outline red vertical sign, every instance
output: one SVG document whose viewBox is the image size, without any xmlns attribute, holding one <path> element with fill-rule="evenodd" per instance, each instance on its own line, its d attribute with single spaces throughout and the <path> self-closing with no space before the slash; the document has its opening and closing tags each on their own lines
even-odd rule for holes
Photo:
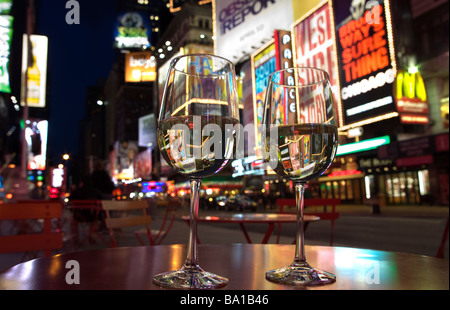
<svg viewBox="0 0 450 310">
<path fill-rule="evenodd" d="M 338 78 L 338 73 L 332 24 L 331 21 L 331 11 L 328 2 L 320 5 L 304 17 L 296 22 L 293 27 L 294 51 L 294 62 L 296 66 L 313 67 L 319 68 L 326 71 L 329 75 L 336 106 L 336 112 L 338 117 L 337 124 L 341 126 L 339 119 L 341 114 L 340 103 L 340 94 Z"/>
</svg>

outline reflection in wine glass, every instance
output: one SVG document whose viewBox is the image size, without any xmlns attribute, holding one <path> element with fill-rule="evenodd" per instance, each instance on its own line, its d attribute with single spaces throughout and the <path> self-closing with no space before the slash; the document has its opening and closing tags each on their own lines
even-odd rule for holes
<svg viewBox="0 0 450 310">
<path fill-rule="evenodd" d="M 282 284 L 295 285 L 318 285 L 331 283 L 335 281 L 335 275 L 312 267 L 306 261 L 304 246 L 303 202 L 305 183 L 320 176 L 329 167 L 335 156 L 338 144 L 338 136 L 336 124 L 335 109 L 328 74 L 324 71 L 313 68 L 290 68 L 278 71 L 270 75 L 267 87 L 263 123 L 266 127 L 266 134 L 263 141 L 265 148 L 266 158 L 276 173 L 281 176 L 289 179 L 295 183 L 297 210 L 297 230 L 295 256 L 293 263 L 289 266 L 266 272 L 266 279 Z"/>
<path fill-rule="evenodd" d="M 190 178 L 191 190 L 190 223 L 190 231 L 187 258 L 181 269 L 156 275 L 152 281 L 159 286 L 170 288 L 186 288 L 199 289 L 218 288 L 228 285 L 228 279 L 205 271 L 199 266 L 197 251 L 197 222 L 199 202 L 199 192 L 202 178 L 216 173 L 225 167 L 232 158 L 236 142 L 239 120 L 238 98 L 237 93 L 235 71 L 233 64 L 227 60 L 217 56 L 202 54 L 178 56 L 171 61 L 164 91 L 158 123 L 158 144 L 163 158 L 177 172 Z"/>
</svg>

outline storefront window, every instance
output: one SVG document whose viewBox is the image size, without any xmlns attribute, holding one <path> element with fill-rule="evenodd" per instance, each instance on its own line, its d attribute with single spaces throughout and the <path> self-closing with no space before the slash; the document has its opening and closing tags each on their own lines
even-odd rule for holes
<svg viewBox="0 0 450 310">
<path fill-rule="evenodd" d="M 327 196 L 325 197 L 329 198 L 333 198 L 332 191 L 332 189 L 331 182 L 326 182 L 326 188 Z"/>
<path fill-rule="evenodd" d="M 339 199 L 343 200 L 347 199 L 346 190 L 346 181 L 342 180 L 341 182 L 340 180 L 340 194 L 338 198 L 341 198 Z"/>
<path fill-rule="evenodd" d="M 332 185 L 333 189 L 333 196 L 337 198 L 339 197 L 339 183 L 337 181 L 333 181 Z"/>
<path fill-rule="evenodd" d="M 393 195 L 393 199 L 395 204 L 400 204 L 401 202 L 401 191 L 399 174 L 394 174 L 392 177 L 392 183 Z"/>
<path fill-rule="evenodd" d="M 329 197 L 327 195 L 326 185 L 325 183 L 321 183 L 320 186 L 320 197 L 325 198 Z"/>
<path fill-rule="evenodd" d="M 407 186 L 405 173 L 400 173 L 399 176 L 400 197 L 400 200 L 401 204 L 406 204 L 407 202 Z"/>
<path fill-rule="evenodd" d="M 387 200 L 388 204 L 393 204 L 393 187 L 391 175 L 386 175 L 385 178 L 385 184 Z"/>
<path fill-rule="evenodd" d="M 428 170 L 420 170 L 422 171 L 418 171 L 418 175 L 419 191 L 421 196 L 428 195 L 430 192 L 430 185 L 429 174 Z"/>
<path fill-rule="evenodd" d="M 408 201 L 409 204 L 416 204 L 420 202 L 418 187 L 418 180 L 415 176 L 415 172 L 410 171 L 406 173 Z"/>
<path fill-rule="evenodd" d="M 346 181 L 347 194 L 347 198 L 348 200 L 352 200 L 354 199 L 353 182 L 354 181 L 348 180 L 350 181 Z"/>
<path fill-rule="evenodd" d="M 396 205 L 401 204 L 416 204 L 420 203 L 420 195 L 423 195 L 419 190 L 420 177 L 418 177 L 418 173 L 413 171 L 408 171 L 406 172 L 401 172 L 393 174 L 389 174 L 384 176 L 387 203 Z M 429 184 L 428 187 L 429 190 Z"/>
</svg>

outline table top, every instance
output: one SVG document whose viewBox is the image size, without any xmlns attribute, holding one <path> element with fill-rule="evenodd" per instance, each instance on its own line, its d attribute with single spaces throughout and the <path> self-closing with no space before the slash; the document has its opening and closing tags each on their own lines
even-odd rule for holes
<svg viewBox="0 0 450 310">
<path fill-rule="evenodd" d="M 205 216 L 199 216 L 198 219 L 199 222 L 210 222 L 233 223 L 287 223 L 296 222 L 297 218 L 296 214 L 267 213 L 233 213 L 231 214 L 220 214 Z M 309 222 L 316 221 L 320 220 L 320 217 L 312 215 L 304 215 L 304 221 Z M 186 221 L 191 219 L 189 216 L 182 216 L 181 218 Z"/>
<path fill-rule="evenodd" d="M 36 259 L 11 267 L 0 274 L 0 289 L 17 289 L 21 290 L 44 289 L 72 290 L 77 289 L 91 290 L 130 289 L 144 290 L 149 289 L 160 289 L 151 282 L 154 274 L 179 269 L 182 265 L 186 256 L 186 245 L 161 245 L 153 246 L 111 248 L 71 253 Z M 330 285 L 308 288 L 327 290 L 361 290 L 382 289 L 397 290 L 440 289 L 449 290 L 449 260 L 409 254 L 362 249 L 338 247 L 306 246 L 306 254 L 309 264 L 315 267 L 335 274 L 337 281 Z M 265 280 L 265 271 L 283 267 L 291 263 L 294 255 L 294 245 L 232 244 L 228 245 L 198 245 L 200 265 L 207 271 L 213 272 L 228 278 L 230 283 L 223 290 L 279 290 L 302 289 L 298 287 L 282 286 Z M 80 284 L 67 284 L 66 277 L 75 271 L 79 273 Z M 75 260 L 79 266 L 71 265 Z"/>
</svg>

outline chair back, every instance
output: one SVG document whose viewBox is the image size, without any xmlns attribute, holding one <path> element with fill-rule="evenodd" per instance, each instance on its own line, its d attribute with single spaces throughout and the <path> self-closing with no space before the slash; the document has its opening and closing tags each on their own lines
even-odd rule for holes
<svg viewBox="0 0 450 310">
<path fill-rule="evenodd" d="M 0 253 L 30 252 L 43 250 L 45 256 L 52 256 L 52 250 L 63 248 L 63 235 L 61 231 L 52 231 L 51 219 L 61 219 L 62 215 L 62 206 L 60 202 L 45 202 L 41 201 L 37 202 L 28 201 L 24 202 L 0 204 L 0 220 L 11 221 L 14 225 L 13 230 L 17 230 L 17 234 L 14 235 L 0 236 Z M 42 221 L 44 226 L 39 226 Z"/>
<path fill-rule="evenodd" d="M 304 208 L 310 207 L 314 207 L 314 212 L 304 212 L 307 214 L 318 216 L 322 220 L 330 220 L 331 231 L 330 232 L 330 246 L 332 246 L 334 241 L 334 226 L 335 220 L 340 217 L 339 212 L 336 211 L 336 207 L 341 203 L 340 199 L 334 198 L 310 198 L 308 199 L 304 199 Z M 294 213 L 293 211 L 287 212 L 283 207 L 295 207 L 293 210 L 296 212 L 296 199 L 277 199 L 276 204 L 279 209 L 279 213 Z M 317 207 L 322 207 L 324 208 L 323 212 L 317 212 Z M 331 212 L 326 212 L 326 207 L 331 205 Z"/>
<path fill-rule="evenodd" d="M 91 209 L 89 210 L 101 209 L 102 205 L 102 202 L 99 200 L 71 200 L 70 203 L 70 208 L 73 209 Z"/>
<path fill-rule="evenodd" d="M 110 233 L 112 246 L 116 248 L 117 244 L 114 238 L 114 230 L 129 227 L 140 226 L 144 226 L 150 235 L 150 224 L 152 220 L 151 216 L 147 214 L 148 204 L 146 200 L 122 200 L 118 201 L 112 200 L 102 200 L 102 206 L 105 211 L 106 215 L 105 223 Z"/>
</svg>

